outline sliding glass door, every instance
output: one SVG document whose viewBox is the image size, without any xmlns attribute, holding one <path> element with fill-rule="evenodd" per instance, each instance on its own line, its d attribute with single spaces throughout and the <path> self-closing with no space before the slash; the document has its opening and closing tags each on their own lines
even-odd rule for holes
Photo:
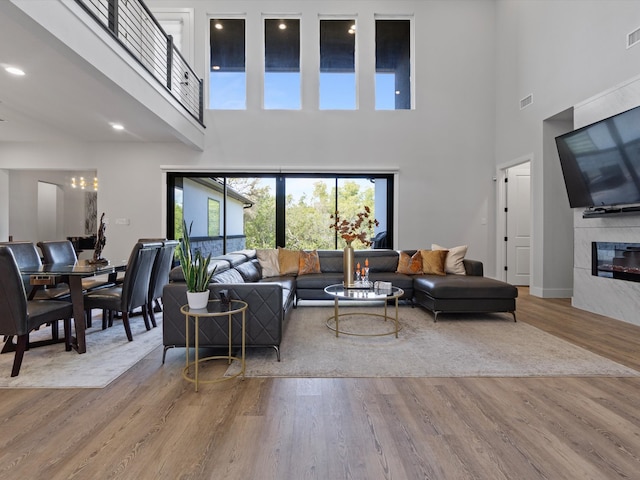
<svg viewBox="0 0 640 480">
<path fill-rule="evenodd" d="M 329 249 L 334 248 L 334 231 L 329 229 L 330 216 L 335 210 L 335 179 L 327 178 L 291 177 L 285 177 L 285 187 L 286 197 L 284 217 L 285 247 L 293 249 Z"/>
<path fill-rule="evenodd" d="M 392 212 L 393 184 L 391 175 L 328 175 L 324 174 L 248 175 L 235 174 L 214 176 L 201 173 L 168 173 L 167 178 L 167 234 L 169 238 L 181 238 L 182 218 L 191 229 L 192 238 L 206 245 L 206 250 L 216 255 L 243 249 L 273 248 L 279 246 L 295 249 L 326 249 L 343 248 L 344 242 L 330 226 L 332 214 L 337 210 L 343 218 L 351 219 L 367 205 L 380 224 L 373 233 L 379 237 L 386 237 L 386 242 L 377 242 L 377 247 L 393 245 L 388 226 L 393 224 Z"/>
</svg>

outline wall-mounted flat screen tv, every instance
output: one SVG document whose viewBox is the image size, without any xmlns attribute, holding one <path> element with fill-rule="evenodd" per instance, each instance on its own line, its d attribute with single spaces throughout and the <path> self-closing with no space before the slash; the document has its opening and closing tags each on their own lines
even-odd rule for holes
<svg viewBox="0 0 640 480">
<path fill-rule="evenodd" d="M 640 203 L 640 106 L 555 138 L 569 201 L 571 207 L 607 207 Z"/>
</svg>

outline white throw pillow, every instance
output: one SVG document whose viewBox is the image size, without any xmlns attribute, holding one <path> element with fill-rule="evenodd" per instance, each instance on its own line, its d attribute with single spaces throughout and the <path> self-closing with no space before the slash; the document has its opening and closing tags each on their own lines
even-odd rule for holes
<svg viewBox="0 0 640 480">
<path fill-rule="evenodd" d="M 260 264 L 262 271 L 262 277 L 265 278 L 270 277 L 279 276 L 279 266 L 278 249 L 256 249 L 256 256 Z"/>
<path fill-rule="evenodd" d="M 466 271 L 464 265 L 463 260 L 466 254 L 468 247 L 467 245 L 448 248 L 436 244 L 432 244 L 431 249 L 434 250 L 449 250 L 445 262 L 445 272 L 453 274 L 466 275 Z"/>
</svg>

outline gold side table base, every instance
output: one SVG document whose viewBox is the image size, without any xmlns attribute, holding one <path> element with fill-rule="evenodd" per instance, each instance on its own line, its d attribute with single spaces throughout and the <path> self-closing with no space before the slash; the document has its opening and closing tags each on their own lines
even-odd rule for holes
<svg viewBox="0 0 640 480">
<path fill-rule="evenodd" d="M 214 309 L 213 305 L 219 304 L 220 300 L 211 300 L 205 309 L 192 310 L 186 305 L 182 306 L 180 310 L 185 316 L 185 341 L 186 361 L 182 373 L 182 377 L 186 380 L 195 384 L 195 391 L 197 392 L 200 383 L 209 384 L 217 383 L 229 380 L 240 376 L 244 379 L 246 363 L 245 365 L 246 321 L 246 310 L 248 306 L 246 302 L 235 300 L 231 300 L 231 307 L 227 310 Z M 211 319 L 219 318 L 225 316 L 228 318 L 228 354 L 199 358 L 199 324 L 200 318 Z M 234 360 L 241 362 L 241 371 L 235 374 L 214 379 L 200 380 L 199 375 L 199 368 L 200 364 L 211 360 L 227 360 L 229 365 Z M 241 341 L 241 357 L 232 355 L 232 316 L 239 313 L 242 315 Z M 194 326 L 194 342 L 195 360 L 190 362 L 189 358 L 190 351 L 189 338 L 189 320 L 191 316 L 193 318 Z M 190 370 L 193 366 L 193 376 L 190 375 Z"/>
<path fill-rule="evenodd" d="M 398 332 L 402 331 L 402 327 L 399 323 L 396 325 L 397 320 L 395 318 L 381 314 L 365 312 L 350 312 L 348 313 L 343 313 L 338 315 L 339 317 L 354 316 L 358 315 L 383 318 L 385 321 L 390 320 L 394 325 L 394 329 L 387 332 L 379 333 L 362 333 L 346 331 L 341 329 L 337 330 L 335 318 L 335 316 L 329 317 L 326 322 L 326 326 L 332 331 L 336 332 L 336 337 L 340 334 L 354 336 L 368 336 L 372 337 L 379 336 L 395 335 L 398 339 Z M 337 324 L 339 327 L 339 322 Z"/>
<path fill-rule="evenodd" d="M 335 332 L 337 337 L 341 334 L 355 336 L 376 336 L 395 335 L 398 339 L 398 333 L 401 329 L 399 322 L 399 315 L 398 298 L 403 293 L 399 293 L 394 297 L 395 303 L 395 317 L 389 316 L 387 306 L 386 299 L 384 302 L 384 314 L 365 312 L 357 312 L 339 313 L 339 296 L 334 296 L 334 315 L 328 318 L 326 325 L 329 329 Z M 387 319 L 392 321 L 394 325 L 394 329 L 388 332 L 378 333 L 362 333 L 345 331 L 340 329 L 339 321 L 340 317 L 352 316 L 354 315 L 358 315 L 383 318 L 386 323 Z"/>
<path fill-rule="evenodd" d="M 234 360 L 241 362 L 242 366 L 241 371 L 229 376 L 224 376 L 219 378 L 207 380 L 198 379 L 196 386 L 196 391 L 198 391 L 198 384 L 211 384 L 223 382 L 240 376 L 244 379 L 245 365 L 242 357 L 230 356 L 208 356 L 197 360 L 198 365 L 211 360 L 228 360 L 228 365 Z M 193 361 L 188 363 L 183 369 L 182 375 L 184 379 L 192 383 L 196 383 L 196 377 L 190 375 L 189 371 L 191 367 L 194 367 L 194 375 L 196 370 L 195 366 L 197 361 Z"/>
</svg>

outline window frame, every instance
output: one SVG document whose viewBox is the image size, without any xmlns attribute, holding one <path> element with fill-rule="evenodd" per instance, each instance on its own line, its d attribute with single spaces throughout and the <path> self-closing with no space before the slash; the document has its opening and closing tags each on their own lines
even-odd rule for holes
<svg viewBox="0 0 640 480">
<path fill-rule="evenodd" d="M 319 111 L 356 111 L 360 109 L 360 79 L 359 40 L 360 36 L 359 31 L 359 19 L 357 14 L 351 15 L 318 15 L 318 37 L 317 41 L 318 49 L 318 63 L 317 67 L 318 81 L 318 107 Z M 354 84 L 355 105 L 353 109 L 349 108 L 342 109 L 324 108 L 321 107 L 321 93 L 320 88 L 321 84 L 320 79 L 321 73 L 321 29 L 320 25 L 323 20 L 332 20 L 353 21 L 355 25 L 354 50 Z"/>
<path fill-rule="evenodd" d="M 285 230 L 286 226 L 285 215 L 286 203 L 285 186 L 287 178 L 325 178 L 338 179 L 363 178 L 378 178 L 387 180 L 386 211 L 387 215 L 385 220 L 388 244 L 392 249 L 394 244 L 395 217 L 394 212 L 396 174 L 375 172 L 369 173 L 339 173 L 305 172 L 278 173 L 221 171 L 203 172 L 189 172 L 179 171 L 173 172 L 167 171 L 166 176 L 166 233 L 168 239 L 175 239 L 175 232 L 174 227 L 175 199 L 174 194 L 176 186 L 182 185 L 183 178 L 202 177 L 229 178 L 247 177 L 252 178 L 260 177 L 275 178 L 276 216 L 276 243 L 273 247 L 285 247 Z M 222 230 L 219 235 L 223 239 L 224 253 L 228 253 L 226 249 L 226 219 L 222 224 Z M 338 248 L 339 242 L 338 233 L 335 232 L 334 248 Z M 226 206 L 225 202 L 221 206 L 221 214 L 226 215 Z M 327 229 L 330 222 L 328 218 Z"/>
<path fill-rule="evenodd" d="M 282 14 L 278 15 L 272 14 L 263 14 L 261 17 L 261 58 L 260 62 L 261 72 L 261 110 L 276 111 L 280 110 L 289 111 L 300 111 L 304 109 L 303 88 L 303 58 L 302 51 L 303 45 L 302 28 L 303 26 L 302 15 L 298 14 Z M 299 103 L 299 108 L 267 108 L 265 104 L 266 57 L 266 20 L 297 20 L 299 27 L 298 47 L 299 49 L 299 83 L 298 87 Z"/>
<path fill-rule="evenodd" d="M 220 221 L 222 213 L 221 205 L 219 200 L 208 196 L 207 215 L 207 230 L 208 236 L 212 237 L 216 236 L 220 236 Z M 212 218 L 212 214 L 211 210 L 212 204 L 213 203 L 217 204 L 217 218 Z M 212 233 L 212 224 L 215 220 L 216 225 L 214 227 L 217 233 Z"/>
<path fill-rule="evenodd" d="M 376 65 L 377 61 L 376 54 L 377 45 L 376 40 L 376 22 L 379 20 L 404 20 L 409 21 L 409 26 L 410 70 L 409 74 L 410 86 L 410 108 L 406 109 L 395 109 L 391 110 L 377 109 L 375 105 L 375 97 L 374 100 L 374 111 L 378 112 L 391 111 L 410 111 L 416 109 L 416 69 L 415 65 L 416 53 L 415 30 L 415 20 L 414 15 L 374 14 L 373 23 L 373 40 L 374 62 L 374 95 L 377 95 L 375 75 L 377 75 Z"/>
<path fill-rule="evenodd" d="M 229 14 L 221 13 L 219 14 L 207 14 L 207 24 L 208 28 L 207 33 L 206 51 L 207 57 L 207 79 L 204 83 L 204 87 L 206 100 L 205 105 L 205 110 L 214 111 L 247 111 L 249 103 L 248 86 L 248 71 L 247 46 L 248 42 L 247 33 L 249 22 L 246 14 Z M 244 20 L 244 37 L 245 47 L 244 51 L 245 61 L 244 69 L 245 79 L 244 104 L 244 108 L 232 109 L 220 109 L 211 107 L 211 82 L 210 78 L 212 66 L 211 65 L 211 33 L 210 35 L 211 23 L 214 20 Z"/>
</svg>

